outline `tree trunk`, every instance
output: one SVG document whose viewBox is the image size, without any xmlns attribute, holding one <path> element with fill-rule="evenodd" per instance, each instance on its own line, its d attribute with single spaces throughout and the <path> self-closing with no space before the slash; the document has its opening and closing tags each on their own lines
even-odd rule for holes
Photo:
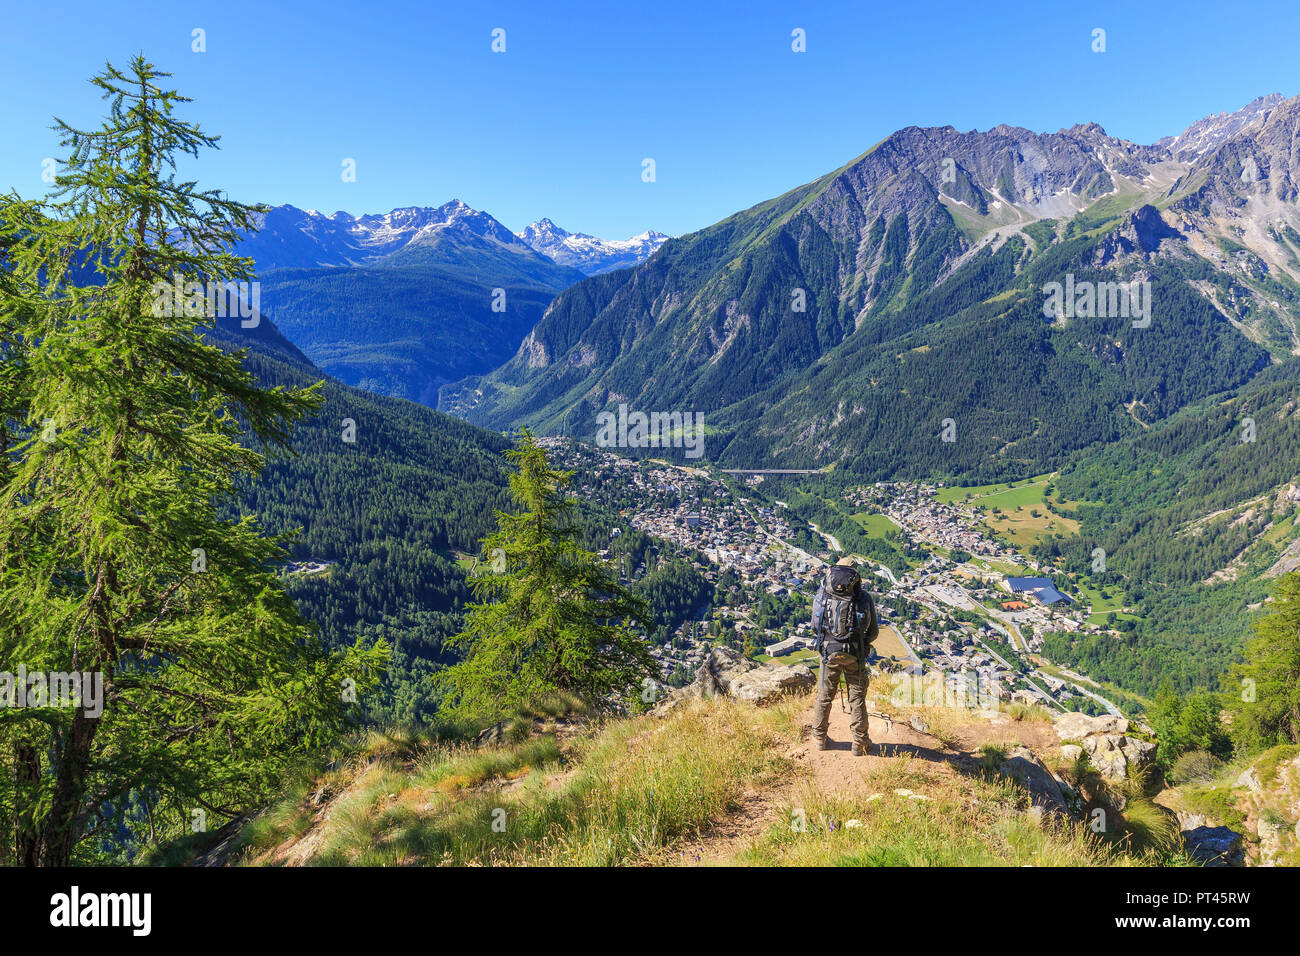
<svg viewBox="0 0 1300 956">
<path fill-rule="evenodd" d="M 43 828 L 43 850 L 40 861 L 41 866 L 65 867 L 70 865 L 73 851 L 79 837 L 79 819 L 84 799 L 92 745 L 98 726 L 98 718 L 88 718 L 79 710 L 74 718 L 62 751 L 51 809 Z"/>
<path fill-rule="evenodd" d="M 38 865 L 41 842 L 39 832 L 34 819 L 33 797 L 40 785 L 41 768 L 39 751 L 33 744 L 23 743 L 16 748 L 16 784 L 15 819 L 15 845 L 17 865 L 32 867 Z"/>
</svg>

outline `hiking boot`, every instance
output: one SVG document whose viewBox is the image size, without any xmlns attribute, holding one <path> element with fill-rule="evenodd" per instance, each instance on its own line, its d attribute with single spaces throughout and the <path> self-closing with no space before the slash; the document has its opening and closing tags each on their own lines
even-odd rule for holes
<svg viewBox="0 0 1300 956">
<path fill-rule="evenodd" d="M 828 742 L 826 737 L 818 737 L 814 736 L 813 741 L 813 745 L 816 750 L 821 751 L 827 750 Z"/>
<path fill-rule="evenodd" d="M 854 743 L 852 746 L 852 755 L 856 757 L 864 756 L 866 753 L 870 743 L 864 744 Z"/>
</svg>

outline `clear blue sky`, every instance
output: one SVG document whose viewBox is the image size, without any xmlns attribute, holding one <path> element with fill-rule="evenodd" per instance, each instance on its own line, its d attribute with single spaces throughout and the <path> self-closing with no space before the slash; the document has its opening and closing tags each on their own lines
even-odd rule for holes
<svg viewBox="0 0 1300 956">
<path fill-rule="evenodd" d="M 48 127 L 53 114 L 85 125 L 102 106 L 86 80 L 108 59 L 121 63 L 142 49 L 195 101 L 186 112 L 224 140 L 195 171 L 202 184 L 224 188 L 238 199 L 358 213 L 461 199 L 516 230 L 544 215 L 570 230 L 619 239 L 652 227 L 675 235 L 692 231 L 837 168 L 897 128 L 915 124 L 985 129 L 1003 122 L 1042 131 L 1094 120 L 1117 136 L 1148 143 L 1212 112 L 1238 108 L 1260 94 L 1300 92 L 1300 5 L 1291 0 L 1263 3 L 1028 3 L 726 2 L 430 2 L 266 0 L 5 3 L 0 19 L 0 188 L 41 194 L 41 161 L 59 153 Z M 791 52 L 791 30 L 806 30 L 807 53 Z M 192 29 L 205 29 L 207 53 L 191 53 Z M 357 160 L 357 182 L 340 181 L 345 156 Z M 491 30 L 506 29 L 506 53 L 491 52 Z M 640 180 L 644 157 L 657 161 L 657 182 Z M 1106 29 L 1106 53 L 1092 53 L 1092 30 Z"/>
</svg>

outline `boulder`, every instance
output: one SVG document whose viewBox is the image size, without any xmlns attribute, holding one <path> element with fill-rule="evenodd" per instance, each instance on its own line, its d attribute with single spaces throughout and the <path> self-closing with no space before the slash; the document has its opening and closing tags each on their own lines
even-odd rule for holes
<svg viewBox="0 0 1300 956">
<path fill-rule="evenodd" d="M 1080 745 L 1074 744 L 1066 744 L 1061 747 L 1061 752 L 1064 758 L 1070 761 L 1076 761 L 1081 758 L 1084 753 L 1083 749 Z"/>
<path fill-rule="evenodd" d="M 761 666 L 732 678 L 728 691 L 729 695 L 761 705 L 773 702 L 786 694 L 807 692 L 816 684 L 816 677 L 806 665 L 768 665 Z"/>
<path fill-rule="evenodd" d="M 1055 729 L 1059 739 L 1063 741 L 1069 740 L 1080 741 L 1091 735 L 1100 734 L 1126 734 L 1129 729 L 1129 723 L 1126 719 L 1109 715 L 1094 717 L 1078 712 L 1070 712 L 1057 715 L 1054 719 Z"/>
<path fill-rule="evenodd" d="M 1262 789 L 1258 776 L 1253 767 L 1251 767 L 1242 772 L 1236 780 L 1236 786 L 1245 788 L 1253 793 L 1259 793 Z"/>
<path fill-rule="evenodd" d="M 1183 831 L 1182 835 L 1189 854 L 1192 858 L 1207 866 L 1241 866 L 1244 862 L 1244 849 L 1242 835 L 1225 826 L 1213 827 L 1201 826 L 1191 830 Z"/>
<path fill-rule="evenodd" d="M 1126 779 L 1130 775 L 1146 768 L 1155 757 L 1156 745 L 1124 734 L 1108 733 L 1087 736 L 1083 738 L 1082 746 L 1093 765 L 1105 779 L 1115 781 Z"/>
<path fill-rule="evenodd" d="M 1023 746 L 1016 746 L 1007 755 L 998 768 L 1000 773 L 1018 783 L 1028 791 L 1032 806 L 1058 813 L 1068 813 L 1070 799 L 1060 780 L 1056 778 L 1031 750 Z"/>
<path fill-rule="evenodd" d="M 1122 780 L 1147 767 L 1155 757 L 1156 745 L 1129 735 L 1130 723 L 1127 719 L 1110 715 L 1094 717 L 1081 713 L 1073 712 L 1057 715 L 1054 719 L 1054 726 L 1059 739 L 1063 741 L 1078 741 L 1077 745 L 1067 743 L 1062 749 L 1064 754 L 1071 759 L 1077 759 L 1079 753 L 1074 747 L 1079 746 L 1088 755 L 1091 763 L 1105 779 L 1113 781 Z"/>
<path fill-rule="evenodd" d="M 730 696 L 760 705 L 771 703 L 786 694 L 807 692 L 816 684 L 816 677 L 812 670 L 801 664 L 792 665 L 762 664 L 749 660 L 729 647 L 714 648 L 698 669 L 693 683 L 659 704 L 654 710 L 655 714 L 664 715 L 685 700 L 694 697 Z"/>
<path fill-rule="evenodd" d="M 507 724 L 503 721 L 486 728 L 473 738 L 473 746 L 482 747 L 500 745 L 507 742 Z"/>
</svg>

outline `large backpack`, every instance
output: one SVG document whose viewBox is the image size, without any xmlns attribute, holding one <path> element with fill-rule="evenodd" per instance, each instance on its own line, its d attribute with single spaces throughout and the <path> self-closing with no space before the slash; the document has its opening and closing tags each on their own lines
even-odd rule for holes
<svg viewBox="0 0 1300 956">
<path fill-rule="evenodd" d="M 824 658 L 843 652 L 859 658 L 861 649 L 861 631 L 858 625 L 854 598 L 860 586 L 860 578 L 856 570 L 848 566 L 836 565 L 829 569 L 823 584 L 823 613 L 818 642 Z"/>
</svg>

